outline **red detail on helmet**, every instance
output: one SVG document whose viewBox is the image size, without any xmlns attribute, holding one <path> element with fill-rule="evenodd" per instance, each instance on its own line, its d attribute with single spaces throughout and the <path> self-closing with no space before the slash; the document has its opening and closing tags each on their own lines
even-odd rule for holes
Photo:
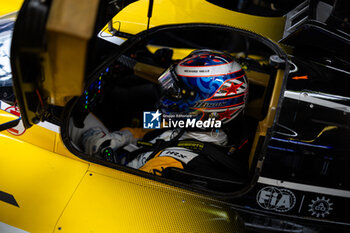
<svg viewBox="0 0 350 233">
<path fill-rule="evenodd" d="M 216 91 L 212 96 L 207 99 L 203 100 L 205 101 L 208 101 L 213 99 L 213 98 L 217 93 L 224 85 L 225 83 L 231 80 L 239 79 L 243 77 L 244 75 L 244 74 L 242 75 L 241 76 L 230 79 L 229 79 L 225 81 L 224 82 Z M 242 69 L 238 70 L 241 71 L 241 70 Z M 246 94 L 246 93 L 247 92 L 243 93 Z"/>
<path fill-rule="evenodd" d="M 218 97 L 214 98 L 214 96 L 211 97 L 207 99 L 206 99 L 202 101 L 208 102 L 206 101 L 211 101 L 216 100 L 214 101 L 222 100 L 233 99 L 243 96 L 247 94 L 247 92 L 245 92 L 239 95 L 226 97 L 220 97 L 222 98 Z"/>
<path fill-rule="evenodd" d="M 221 62 L 221 60 L 217 59 L 213 59 L 214 62 Z"/>
<path fill-rule="evenodd" d="M 199 110 L 203 110 L 203 109 L 207 110 L 222 109 L 236 107 L 244 104 L 244 102 L 241 102 L 233 105 L 221 107 L 215 107 L 211 108 L 203 107 L 197 108 L 191 107 L 194 109 Z"/>
<path fill-rule="evenodd" d="M 231 110 L 227 109 L 225 112 L 219 113 L 218 112 L 219 116 L 219 120 L 230 119 L 231 119 L 232 114 L 236 112 L 238 109 Z"/>
<path fill-rule="evenodd" d="M 235 85 L 233 81 L 231 85 L 231 86 L 227 88 L 222 89 L 228 92 L 224 95 L 226 96 L 231 93 L 233 93 L 237 94 L 237 89 L 243 85 L 243 81 L 241 84 Z"/>
</svg>

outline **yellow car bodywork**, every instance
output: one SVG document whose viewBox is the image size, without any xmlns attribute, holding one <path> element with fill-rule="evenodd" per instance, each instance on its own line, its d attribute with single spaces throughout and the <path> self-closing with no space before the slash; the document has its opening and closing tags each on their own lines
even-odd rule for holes
<svg viewBox="0 0 350 233">
<path fill-rule="evenodd" d="M 156 26 L 168 24 L 199 23 L 209 23 L 225 25 L 246 30 L 251 31 L 268 38 L 272 40 L 277 41 L 282 38 L 285 20 L 283 17 L 263 17 L 245 14 L 228 10 L 210 3 L 204 0 L 179 1 L 173 0 L 155 0 L 152 15 L 150 22 L 150 28 Z M 129 5 L 115 16 L 112 21 L 115 29 L 127 33 L 134 34 L 146 30 L 148 19 L 147 17 L 149 0 L 141 0 Z M 108 31 L 107 25 L 102 31 Z"/>
<path fill-rule="evenodd" d="M 1 0 L 0 3 L 1 7 L 0 8 L 0 16 L 8 15 L 9 14 L 13 12 L 18 10 L 21 6 L 23 2 L 23 0 Z"/>
<path fill-rule="evenodd" d="M 239 218 L 234 210 L 226 204 L 213 198 L 155 181 L 82 160 L 68 151 L 64 146 L 59 133 L 38 125 L 30 128 L 21 136 L 15 136 L 5 131 L 0 132 L 0 191 L 2 195 L 7 197 L 6 201 L 0 199 L 0 232 L 59 232 L 223 232 L 242 231 Z M 150 26 L 180 23 L 196 23 L 200 22 L 222 24 L 245 29 L 255 32 L 276 41 L 280 39 L 283 32 L 284 19 L 253 16 L 230 11 L 213 5 L 203 0 L 183 1 L 169 0 L 156 0 Z M 127 33 L 135 34 L 146 29 L 148 1 L 143 0 L 131 4 L 117 14 L 113 20 L 115 28 Z M 2 0 L 0 14 L 7 14 L 16 9 L 20 6 L 21 1 Z M 0 119 L 1 123 L 14 119 L 13 115 L 0 109 Z M 65 86 L 66 82 L 55 84 Z M 103 30 L 107 32 L 107 26 Z"/>
<path fill-rule="evenodd" d="M 115 170 L 98 165 L 81 162 L 53 153 L 17 139 L 1 135 L 0 146 L 2 150 L 0 157 L 0 175 L 1 179 L 0 188 L 2 192 L 12 196 L 17 204 L 0 201 L 0 226 L 1 232 L 11 232 L 4 225 L 15 227 L 20 232 L 171 232 L 228 232 L 234 229 L 237 221 L 236 217 L 231 210 L 217 202 L 194 193 Z"/>
</svg>

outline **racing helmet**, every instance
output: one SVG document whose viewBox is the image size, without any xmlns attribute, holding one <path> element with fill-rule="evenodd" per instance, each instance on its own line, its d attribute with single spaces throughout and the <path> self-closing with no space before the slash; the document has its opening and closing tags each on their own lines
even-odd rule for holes
<svg viewBox="0 0 350 233">
<path fill-rule="evenodd" d="M 195 50 L 186 57 L 166 70 L 158 79 L 162 92 L 160 100 L 160 108 L 163 114 L 183 114 L 190 115 L 198 120 L 205 120 L 212 118 L 219 120 L 224 124 L 236 118 L 244 109 L 247 102 L 248 92 L 248 82 L 244 71 L 231 55 L 226 53 L 212 50 Z"/>
</svg>

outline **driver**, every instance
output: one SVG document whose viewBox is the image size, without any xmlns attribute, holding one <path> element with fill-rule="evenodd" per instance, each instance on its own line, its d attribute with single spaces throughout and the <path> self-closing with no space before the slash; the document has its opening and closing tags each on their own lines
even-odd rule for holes
<svg viewBox="0 0 350 233">
<path fill-rule="evenodd" d="M 243 147 L 246 142 L 245 138 L 237 140 L 232 140 L 232 134 L 243 136 L 242 132 L 230 132 L 231 126 L 235 124 L 237 129 L 241 129 L 239 119 L 242 115 L 246 105 L 248 93 L 248 82 L 244 71 L 231 55 L 222 52 L 210 50 L 196 50 L 186 57 L 166 70 L 158 79 L 161 90 L 161 96 L 158 107 L 163 115 L 187 115 L 194 119 L 204 121 L 210 119 L 221 121 L 222 129 L 203 128 L 156 130 L 151 131 L 138 128 L 125 128 L 119 131 L 111 132 L 102 127 L 93 127 L 82 134 L 81 143 L 86 153 L 95 156 L 101 157 L 105 160 L 158 175 L 164 175 L 170 168 L 189 170 L 205 176 L 224 177 L 227 170 L 242 170 L 242 166 L 236 164 L 230 158 L 233 152 Z"/>
</svg>

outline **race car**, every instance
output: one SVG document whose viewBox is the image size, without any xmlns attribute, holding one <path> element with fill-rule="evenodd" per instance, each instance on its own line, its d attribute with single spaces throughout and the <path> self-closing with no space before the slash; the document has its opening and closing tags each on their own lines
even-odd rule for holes
<svg viewBox="0 0 350 233">
<path fill-rule="evenodd" d="M 124 4 L 93 1 L 41 1 L 29 0 L 24 2 L 17 19 L 12 41 L 11 60 L 14 88 L 24 127 L 27 131 L 22 135 L 3 134 L 2 177 L 12 177 L 1 182 L 1 227 L 8 231 L 12 230 L 33 232 L 54 231 L 96 231 L 100 232 L 125 231 L 131 232 L 178 231 L 238 232 L 242 230 L 241 220 L 236 211 L 244 218 L 247 227 L 262 230 L 292 230 L 322 231 L 333 225 L 321 226 L 317 223 L 322 218 L 338 227 L 347 226 L 347 217 L 335 216 L 335 197 L 344 202 L 348 197 L 346 176 L 335 176 L 328 169 L 329 164 L 349 149 L 344 141 L 324 142 L 331 133 L 343 136 L 348 134 L 346 121 L 348 108 L 348 97 L 343 87 L 347 83 L 346 74 L 345 52 L 336 50 L 339 56 L 334 56 L 334 51 L 324 50 L 325 57 L 338 66 L 320 66 L 316 56 L 311 56 L 314 47 L 322 48 L 322 42 L 313 45 L 308 39 L 320 34 L 324 36 L 333 35 L 325 25 L 312 24 L 304 10 L 321 9 L 334 18 L 332 5 L 320 0 L 315 8 L 308 2 L 304 2 L 284 17 L 267 17 L 244 14 L 208 1 L 193 1 L 189 3 L 166 1 L 131 1 Z M 226 166 L 228 178 L 201 174 L 185 170 L 173 169 L 161 176 L 128 167 L 105 154 L 93 155 L 87 153 L 79 140 L 92 115 L 110 132 L 127 127 L 134 128 L 142 127 L 145 112 L 156 112 L 157 89 L 159 78 L 169 65 L 176 63 L 198 49 L 221 50 L 231 55 L 244 70 L 249 81 L 249 95 L 242 125 L 232 125 L 229 132 L 245 132 L 242 143 L 228 147 L 226 155 L 248 167 L 238 174 Z M 310 173 L 298 170 L 298 166 L 290 162 L 293 156 L 302 158 L 293 162 L 304 166 L 317 160 L 322 156 L 322 177 L 327 177 L 330 181 L 319 182 L 318 167 L 309 167 Z M 339 121 L 330 124 L 328 118 L 314 113 L 319 108 L 333 111 Z M 212 151 L 209 156 L 214 164 L 222 166 L 229 160 Z M 320 79 L 311 67 L 323 67 L 330 76 L 328 80 Z M 341 35 L 331 39 L 348 46 L 346 29 L 340 28 Z M 329 88 L 329 80 L 334 80 L 334 72 L 342 72 L 336 89 Z M 315 129 L 302 131 L 308 119 L 304 111 L 306 107 L 312 117 L 307 126 Z M 1 126 L 14 132 L 18 119 Z M 50 143 L 51 148 L 44 148 L 41 135 Z M 334 179 L 341 181 L 342 188 L 332 186 Z M 28 25 L 30 18 L 36 19 L 36 25 Z M 112 22 L 107 16 L 111 8 L 113 13 Z M 316 156 L 316 160 L 308 160 L 307 155 Z M 11 111 L 19 113 L 15 104 Z M 57 128 L 53 133 L 48 124 Z M 304 61 L 309 55 L 311 62 Z"/>
</svg>

